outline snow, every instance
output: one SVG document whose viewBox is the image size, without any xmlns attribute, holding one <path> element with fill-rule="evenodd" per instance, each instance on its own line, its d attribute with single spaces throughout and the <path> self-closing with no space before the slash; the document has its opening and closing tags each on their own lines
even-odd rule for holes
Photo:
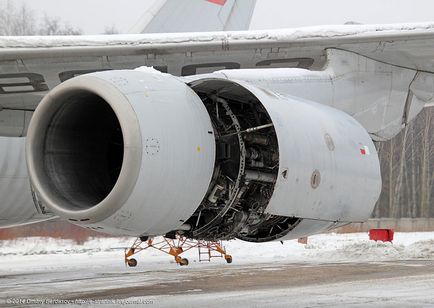
<svg viewBox="0 0 434 308">
<path fill-rule="evenodd" d="M 133 70 L 143 72 L 151 74 L 163 75 L 163 73 L 157 70 L 152 67 L 145 66 L 141 66 L 136 68 Z"/>
<path fill-rule="evenodd" d="M 434 33 L 434 23 L 418 23 L 379 25 L 359 25 L 319 26 L 289 29 L 245 31 L 225 32 L 174 33 L 162 34 L 105 35 L 83 36 L 54 36 L 46 37 L 42 36 L 20 37 L 0 37 L 0 50 L 6 50 L 14 48 L 32 48 L 75 47 L 86 46 L 90 47 L 113 46 L 138 46 L 146 44 L 158 45 L 161 44 L 165 45 L 185 43 L 195 45 L 205 43 L 213 43 L 220 46 L 222 41 L 229 43 L 246 43 L 253 42 L 257 43 L 278 42 L 290 42 L 317 39 L 347 38 L 362 37 L 385 37 L 397 35 L 405 35 L 425 33 Z"/>
<path fill-rule="evenodd" d="M 233 258 L 233 263 L 227 266 L 222 258 L 213 259 L 209 262 L 198 262 L 198 252 L 194 248 L 182 255 L 190 260 L 189 267 L 179 267 L 172 258 L 156 250 L 147 250 L 134 257 L 139 261 L 136 268 L 125 267 L 123 255 L 125 247 L 133 242 L 134 238 L 92 238 L 82 244 L 69 240 L 35 237 L 0 241 L 0 306 L 8 300 L 28 298 L 40 301 L 79 298 L 88 291 L 92 294 L 107 294 L 107 301 L 113 301 L 112 308 L 129 303 L 138 306 L 142 303 L 154 304 L 160 307 L 194 307 L 205 304 L 209 307 L 249 307 L 253 305 L 269 307 L 307 306 L 318 307 L 353 306 L 357 307 L 378 306 L 394 307 L 401 306 L 426 307 L 434 306 L 434 274 L 423 270 L 434 262 L 434 232 L 418 233 L 395 233 L 394 243 L 375 242 L 368 240 L 368 233 L 338 234 L 333 233 L 311 236 L 306 245 L 293 241 L 254 244 L 236 240 L 223 243 Z M 219 292 L 206 291 L 206 286 L 196 285 L 183 290 L 175 287 L 203 277 L 218 275 L 235 280 L 240 275 L 264 275 L 269 272 L 286 270 L 290 275 L 288 268 L 305 268 L 319 273 L 327 268 L 335 268 L 339 271 L 346 271 L 339 281 L 325 274 L 322 282 L 288 286 L 276 283 L 274 288 L 247 289 L 234 283 L 232 289 Z M 403 276 L 392 279 L 387 271 L 379 279 L 374 277 L 375 269 L 396 266 L 407 268 Z M 134 295 L 120 296 L 118 302 L 109 295 L 112 289 L 131 290 Z M 360 266 L 370 269 L 359 272 L 358 277 L 351 277 L 352 268 Z M 85 299 L 84 304 L 95 305 L 100 303 Z M 137 293 L 139 287 L 152 293 Z M 415 276 L 411 275 L 418 267 L 420 273 Z M 295 283 L 301 278 L 294 277 Z"/>
<path fill-rule="evenodd" d="M 317 235 L 309 237 L 307 245 L 300 244 L 295 240 L 285 241 L 283 245 L 279 242 L 259 243 L 251 243 L 235 240 L 223 243 L 226 249 L 233 257 L 235 262 L 239 264 L 250 264 L 258 262 L 265 263 L 276 261 L 295 262 L 347 262 L 370 261 L 387 261 L 419 259 L 434 259 L 434 232 L 418 232 L 414 233 L 395 233 L 394 243 L 370 241 L 367 233 L 337 234 L 333 233 Z M 133 242 L 134 238 L 93 238 L 82 244 L 78 244 L 71 240 L 34 237 L 0 241 L 0 272 L 7 259 L 29 256 L 52 255 L 60 255 L 64 258 L 69 258 L 73 261 L 79 255 L 93 255 L 97 258 L 102 256 L 123 262 L 122 254 L 124 249 Z M 171 258 L 155 250 L 147 250 L 138 258 L 146 258 L 146 263 L 170 263 Z M 190 261 L 197 260 L 197 252 L 194 248 L 184 254 Z"/>
<path fill-rule="evenodd" d="M 434 307 L 433 292 L 434 285 L 432 277 L 422 277 L 408 277 L 404 280 L 392 280 L 388 279 L 355 281 L 350 283 L 338 283 L 319 285 L 309 288 L 304 287 L 273 289 L 249 291 L 239 291 L 220 293 L 205 293 L 192 296 L 189 294 L 171 295 L 155 297 L 137 297 L 129 298 L 129 302 L 139 302 L 146 299 L 151 300 L 161 307 L 196 307 L 206 302 L 207 308 L 216 307 L 332 307 L 410 307 Z"/>
</svg>

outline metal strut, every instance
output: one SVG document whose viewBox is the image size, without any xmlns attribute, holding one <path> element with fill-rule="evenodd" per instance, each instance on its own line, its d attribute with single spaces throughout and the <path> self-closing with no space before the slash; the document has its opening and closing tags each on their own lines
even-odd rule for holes
<svg viewBox="0 0 434 308">
<path fill-rule="evenodd" d="M 132 246 L 124 250 L 124 256 L 125 264 L 130 267 L 134 267 L 137 266 L 137 260 L 131 257 L 148 248 L 153 248 L 170 255 L 174 257 L 176 263 L 182 266 L 187 266 L 189 263 L 188 259 L 181 257 L 181 254 L 193 248 L 197 248 L 199 253 L 199 261 L 210 261 L 211 258 L 218 257 L 224 257 L 227 263 L 232 263 L 232 256 L 227 254 L 223 246 L 221 241 L 217 242 L 200 240 L 189 239 L 181 235 L 177 235 L 174 239 L 163 237 L 157 241 L 155 238 L 150 238 L 144 241 L 140 237 L 135 240 Z"/>
</svg>

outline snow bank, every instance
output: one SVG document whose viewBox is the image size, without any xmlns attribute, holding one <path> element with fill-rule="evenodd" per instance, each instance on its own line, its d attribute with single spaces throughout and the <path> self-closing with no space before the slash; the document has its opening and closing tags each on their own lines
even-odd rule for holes
<svg viewBox="0 0 434 308">
<path fill-rule="evenodd" d="M 21 238 L 10 240 L 6 240 L 0 241 L 0 256 L 15 255 L 36 255 L 59 254 L 70 254 L 93 253 L 108 251 L 112 251 L 117 248 L 124 247 L 132 240 L 128 238 L 92 238 L 82 244 L 77 243 L 72 240 L 41 237 L 30 237 L 28 238 Z"/>
<path fill-rule="evenodd" d="M 434 232 L 421 232 L 419 233 L 395 233 L 395 241 L 391 243 L 386 243 L 370 241 L 367 233 L 341 234 L 325 234 L 309 237 L 307 245 L 300 244 L 296 241 L 286 241 L 283 245 L 279 242 L 256 244 L 248 243 L 238 240 L 223 243 L 227 250 L 234 258 L 234 263 L 263 263 L 272 261 L 297 262 L 348 262 L 371 261 L 385 261 L 419 259 L 434 259 Z M 57 255 L 85 254 L 89 255 L 102 254 L 106 257 L 118 258 L 123 253 L 123 249 L 133 242 L 134 238 L 94 238 L 82 244 L 78 244 L 70 240 L 65 240 L 49 238 L 34 237 L 0 241 L 0 259 L 7 259 L 16 256 Z M 147 256 L 147 262 L 167 262 L 172 259 L 155 250 L 150 250 L 143 253 Z M 198 260 L 198 251 L 194 249 L 185 253 L 191 263 Z"/>
</svg>

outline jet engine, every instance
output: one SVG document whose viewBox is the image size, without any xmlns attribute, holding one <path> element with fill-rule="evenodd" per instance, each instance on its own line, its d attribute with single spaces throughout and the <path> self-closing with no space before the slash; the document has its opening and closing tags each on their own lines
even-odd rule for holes
<svg viewBox="0 0 434 308">
<path fill-rule="evenodd" d="M 207 76 L 190 81 L 154 71 L 125 71 L 95 72 L 71 79 L 54 88 L 43 100 L 35 111 L 28 132 L 26 151 L 30 180 L 40 205 L 73 223 L 110 234 L 140 236 L 181 233 L 191 238 L 213 240 L 239 238 L 247 241 L 260 242 L 305 235 L 350 222 L 366 220 L 371 213 L 381 189 L 379 162 L 375 147 L 365 129 L 354 119 L 341 111 L 300 98 L 277 93 L 244 81 Z"/>
</svg>

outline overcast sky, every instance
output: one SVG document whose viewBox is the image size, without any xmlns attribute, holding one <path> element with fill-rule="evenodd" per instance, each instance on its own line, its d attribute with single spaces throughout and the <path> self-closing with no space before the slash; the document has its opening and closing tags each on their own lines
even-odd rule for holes
<svg viewBox="0 0 434 308">
<path fill-rule="evenodd" d="M 392 23 L 434 21 L 434 0 L 429 0 L 257 0 L 257 5 L 254 13 L 251 29 L 263 29 L 332 24 L 343 24 L 348 21 L 354 21 L 362 23 Z M 57 16 L 76 28 L 81 28 L 85 34 L 95 34 L 102 33 L 107 26 L 114 26 L 121 32 L 127 32 L 139 19 L 154 0 L 69 0 L 12 0 L 17 6 L 23 1 L 41 17 L 45 12 L 50 16 Z M 8 0 L 0 0 L 1 4 Z"/>
</svg>

